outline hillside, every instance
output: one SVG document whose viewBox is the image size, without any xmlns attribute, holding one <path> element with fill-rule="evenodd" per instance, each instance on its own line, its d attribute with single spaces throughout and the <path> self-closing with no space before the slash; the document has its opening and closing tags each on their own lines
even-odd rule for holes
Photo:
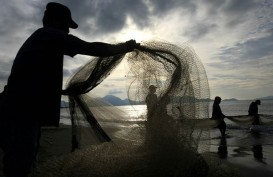
<svg viewBox="0 0 273 177">
<path fill-rule="evenodd" d="M 129 104 L 128 100 L 123 100 L 115 96 L 111 95 L 107 95 L 101 99 L 103 99 L 103 100 L 115 106 L 129 105 L 127 104 Z"/>
<path fill-rule="evenodd" d="M 265 100 L 273 100 L 273 96 L 268 96 L 264 97 L 258 98 L 256 99 Z"/>
<path fill-rule="evenodd" d="M 115 106 L 120 106 L 133 104 L 134 105 L 145 104 L 144 102 L 140 102 L 127 99 L 125 99 L 123 100 L 115 96 L 111 95 L 106 95 L 106 96 L 102 98 L 105 101 Z"/>
</svg>

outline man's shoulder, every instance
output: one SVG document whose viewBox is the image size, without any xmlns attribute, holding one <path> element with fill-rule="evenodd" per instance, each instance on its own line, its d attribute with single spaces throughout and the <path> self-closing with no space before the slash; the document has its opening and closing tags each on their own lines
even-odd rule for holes
<svg viewBox="0 0 273 177">
<path fill-rule="evenodd" d="M 43 27 L 38 29 L 32 34 L 33 39 L 34 38 L 43 38 L 56 40 L 57 39 L 65 41 L 74 41 L 72 42 L 82 41 L 79 38 L 71 34 L 65 33 L 64 31 L 54 28 L 47 27 Z"/>
<path fill-rule="evenodd" d="M 61 30 L 54 28 L 47 27 L 43 27 L 38 29 L 32 34 L 43 35 L 51 35 L 55 36 L 53 35 L 64 36 L 68 36 L 68 34 Z"/>
</svg>

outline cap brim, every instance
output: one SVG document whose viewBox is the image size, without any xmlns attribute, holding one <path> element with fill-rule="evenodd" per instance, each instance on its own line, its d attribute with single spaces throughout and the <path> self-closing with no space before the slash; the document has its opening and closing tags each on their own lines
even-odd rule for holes
<svg viewBox="0 0 273 177">
<path fill-rule="evenodd" d="M 74 29 L 78 28 L 78 24 L 73 21 L 72 19 L 70 22 L 70 26 L 69 27 L 73 29 Z"/>
</svg>

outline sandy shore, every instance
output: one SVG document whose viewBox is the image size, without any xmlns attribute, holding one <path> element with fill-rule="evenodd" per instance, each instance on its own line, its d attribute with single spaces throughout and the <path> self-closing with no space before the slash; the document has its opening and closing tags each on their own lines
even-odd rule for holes
<svg viewBox="0 0 273 177">
<path fill-rule="evenodd" d="M 243 177 L 254 177 L 258 176 L 267 177 L 273 177 L 273 146 L 271 145 L 263 146 L 262 153 L 263 151 L 262 157 L 256 158 L 253 153 L 254 153 L 253 148 L 245 146 L 241 147 L 237 146 L 234 142 L 237 139 L 234 137 L 227 137 L 227 152 L 226 156 L 221 158 L 218 151 L 220 140 L 221 139 L 215 138 L 212 140 L 212 144 L 210 150 L 211 155 L 218 159 L 221 163 L 221 168 L 226 169 L 219 172 L 228 174 L 222 176 L 228 176 L 229 170 L 236 171 L 237 175 Z M 58 128 L 43 128 L 42 133 L 39 153 L 38 160 L 38 166 L 43 164 L 51 159 L 57 159 L 61 157 L 65 156 L 71 152 L 71 130 L 70 126 L 65 126 L 63 125 Z M 0 165 L 1 171 L 0 176 L 2 176 L 2 164 Z M 2 153 L 0 153 L 0 157 L 2 158 Z"/>
<path fill-rule="evenodd" d="M 38 157 L 38 163 L 37 165 L 41 164 L 47 161 L 48 159 L 62 156 L 67 154 L 71 152 L 71 131 L 70 126 L 61 125 L 61 126 L 57 128 L 53 127 L 46 127 L 42 128 L 42 133 L 41 137 L 40 146 Z M 0 176 L 3 176 L 2 162 L 1 164 L 0 162 Z M 0 157 L 2 160 L 3 156 L 3 155 L 2 151 L 0 151 Z"/>
</svg>

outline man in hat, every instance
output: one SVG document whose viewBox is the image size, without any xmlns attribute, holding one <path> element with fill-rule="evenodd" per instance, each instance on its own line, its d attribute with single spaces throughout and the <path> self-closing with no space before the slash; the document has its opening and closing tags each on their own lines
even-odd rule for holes
<svg viewBox="0 0 273 177">
<path fill-rule="evenodd" d="M 127 53 L 133 50 L 137 44 L 132 40 L 116 45 L 99 42 L 87 42 L 69 34 L 69 28 L 77 28 L 78 26 L 72 18 L 70 10 L 62 4 L 52 2 L 47 4 L 43 19 L 43 27 L 37 30 L 27 39 L 18 52 L 15 58 L 7 84 L 1 96 L 1 100 L 0 107 L 1 111 L 0 122 L 0 145 L 4 153 L 3 165 L 4 163 L 4 172 L 7 177 L 25 177 L 29 174 L 35 158 L 38 144 L 39 144 L 40 126 L 58 126 L 60 118 L 60 103 L 62 91 L 63 73 L 63 55 L 67 55 L 73 57 L 77 54 L 93 56 L 110 56 Z M 46 108 L 45 112 L 41 112 L 41 108 Z"/>
<path fill-rule="evenodd" d="M 256 101 L 251 103 L 249 107 L 248 114 L 252 116 L 254 116 L 254 122 L 253 120 L 252 125 L 260 125 L 260 121 L 258 113 L 258 105 L 262 104 L 261 103 L 261 102 L 260 100 L 256 100 Z"/>
</svg>

